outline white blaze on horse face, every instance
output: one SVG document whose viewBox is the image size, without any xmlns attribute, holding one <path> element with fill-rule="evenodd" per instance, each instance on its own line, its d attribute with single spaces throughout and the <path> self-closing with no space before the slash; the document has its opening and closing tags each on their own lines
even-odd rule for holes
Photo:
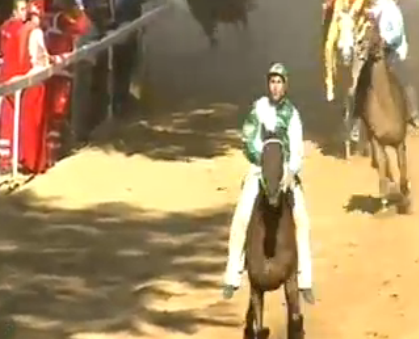
<svg viewBox="0 0 419 339">
<path fill-rule="evenodd" d="M 339 17 L 339 37 L 337 46 L 341 54 L 341 56 L 345 65 L 349 64 L 352 58 L 352 54 L 354 47 L 354 37 L 355 23 L 353 18 L 353 14 L 349 11 L 341 11 Z"/>
</svg>

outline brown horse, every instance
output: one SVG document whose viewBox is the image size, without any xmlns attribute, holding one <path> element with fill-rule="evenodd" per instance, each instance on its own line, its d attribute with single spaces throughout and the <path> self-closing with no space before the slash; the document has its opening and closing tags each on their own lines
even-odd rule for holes
<svg viewBox="0 0 419 339">
<path fill-rule="evenodd" d="M 379 188 L 382 205 L 386 209 L 390 192 L 390 184 L 394 182 L 390 167 L 389 158 L 385 148 L 389 146 L 396 150 L 400 178 L 399 187 L 401 198 L 398 206 L 401 213 L 407 213 L 410 206 L 409 196 L 410 192 L 407 170 L 406 137 L 407 132 L 408 108 L 406 98 L 401 84 L 396 77 L 392 69 L 388 63 L 386 46 L 379 33 L 378 20 L 371 19 L 361 47 L 361 52 L 365 61 L 361 69 L 355 94 L 355 116 L 360 116 L 367 130 L 367 137 L 371 145 L 373 153 L 373 160 L 376 164 L 379 176 Z"/>
<path fill-rule="evenodd" d="M 284 284 L 288 315 L 288 339 L 304 339 L 303 317 L 300 306 L 297 278 L 297 264 L 296 228 L 293 216 L 293 194 L 290 188 L 282 187 L 281 182 L 284 172 L 285 151 L 283 143 L 276 133 L 267 132 L 262 129 L 264 143 L 261 158 L 261 171 L 260 190 L 255 203 L 247 234 L 246 253 L 247 268 L 250 285 L 250 297 L 246 320 L 245 337 L 261 339 L 269 337 L 269 329 L 263 327 L 264 292 L 277 290 Z"/>
</svg>

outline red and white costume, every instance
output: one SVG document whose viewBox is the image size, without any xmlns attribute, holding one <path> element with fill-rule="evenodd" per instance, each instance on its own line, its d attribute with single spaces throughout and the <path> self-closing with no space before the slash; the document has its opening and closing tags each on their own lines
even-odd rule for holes
<svg viewBox="0 0 419 339">
<path fill-rule="evenodd" d="M 90 23 L 85 13 L 81 10 L 77 10 L 77 14 L 58 9 L 48 14 L 46 33 L 46 43 L 49 53 L 55 62 L 59 62 L 62 57 L 74 50 L 75 39 L 80 35 L 86 32 Z M 48 119 L 48 148 L 50 149 L 52 158 L 55 152 L 60 146 L 60 134 L 62 126 L 68 112 L 68 108 L 71 92 L 72 76 L 68 70 L 64 70 L 60 73 L 50 78 L 46 83 L 47 89 L 46 107 Z"/>
<path fill-rule="evenodd" d="M 0 82 L 6 82 L 17 76 L 22 75 L 28 72 L 30 68 L 30 63 L 26 53 L 25 53 L 27 37 L 27 31 L 24 22 L 20 19 L 12 17 L 4 22 L 0 29 L 0 43 L 1 53 L 3 57 L 3 62 L 0 71 Z M 9 170 L 11 166 L 12 148 L 14 140 L 13 136 L 14 120 L 14 95 L 12 94 L 3 98 L 0 110 L 0 166 L 2 170 Z"/>
<path fill-rule="evenodd" d="M 45 98 L 45 85 L 42 83 L 26 89 L 22 98 L 22 110 L 21 129 L 22 139 L 20 159 L 24 168 L 35 174 L 42 173 L 47 169 L 46 148 L 46 119 L 44 106 Z M 25 51 L 30 62 L 32 72 L 49 65 L 49 55 L 46 48 L 44 40 L 44 34 L 40 26 L 29 21 L 27 24 L 27 42 Z M 43 1 L 38 0 L 30 3 L 28 13 L 29 15 L 41 17 L 44 11 L 44 5 Z"/>
</svg>

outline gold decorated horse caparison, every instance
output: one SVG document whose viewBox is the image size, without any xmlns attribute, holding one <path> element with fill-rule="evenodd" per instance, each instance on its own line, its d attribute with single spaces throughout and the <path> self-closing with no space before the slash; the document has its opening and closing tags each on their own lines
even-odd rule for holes
<svg viewBox="0 0 419 339">
<path fill-rule="evenodd" d="M 337 73 L 337 55 L 339 51 L 344 62 L 345 66 L 350 66 L 354 52 L 355 42 L 360 40 L 365 32 L 367 22 L 364 9 L 369 0 L 334 0 L 328 1 L 323 23 L 325 31 L 324 56 L 326 97 L 328 101 L 333 101 L 335 97 L 335 84 Z"/>
</svg>

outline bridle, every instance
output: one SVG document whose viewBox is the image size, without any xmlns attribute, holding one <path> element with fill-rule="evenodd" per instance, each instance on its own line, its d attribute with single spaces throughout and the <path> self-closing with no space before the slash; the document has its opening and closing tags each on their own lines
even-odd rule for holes
<svg viewBox="0 0 419 339">
<path fill-rule="evenodd" d="M 275 137 L 271 137 L 263 141 L 262 150 L 264 149 L 266 145 L 273 144 L 278 144 L 281 146 L 283 153 L 285 147 L 284 142 L 279 138 Z M 262 187 L 265 193 L 267 192 L 267 185 L 265 181 L 264 177 L 261 172 L 261 174 L 259 180 Z M 283 191 L 287 188 L 282 186 L 281 184 L 280 191 Z M 287 165 L 287 164 L 284 160 L 284 169 Z M 284 176 L 286 172 L 286 171 L 284 170 L 283 173 Z M 283 179 L 284 178 L 281 178 L 281 182 Z"/>
</svg>

